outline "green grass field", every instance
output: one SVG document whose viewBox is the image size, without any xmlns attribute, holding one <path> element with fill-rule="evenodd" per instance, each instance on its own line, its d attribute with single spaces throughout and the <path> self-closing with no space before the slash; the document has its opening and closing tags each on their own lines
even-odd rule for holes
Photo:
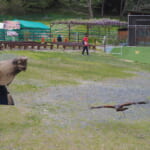
<svg viewBox="0 0 150 150">
<path fill-rule="evenodd" d="M 20 98 L 18 105 L 12 106 L 0 106 L 0 150 L 149 150 L 150 134 L 150 121 L 138 122 L 139 121 L 131 122 L 124 122 L 111 120 L 107 122 L 88 122 L 88 125 L 84 126 L 80 126 L 78 123 L 71 126 L 69 124 L 66 126 L 61 125 L 61 121 L 56 121 L 59 117 L 65 115 L 74 118 L 77 110 L 72 108 L 72 111 L 66 111 L 69 106 L 75 107 L 71 102 L 66 103 L 61 103 L 61 106 L 55 102 L 48 105 L 39 105 L 35 104 L 30 100 L 33 95 L 51 86 L 67 85 L 76 85 L 81 83 L 84 81 L 97 81 L 106 80 L 112 78 L 125 78 L 135 76 L 134 72 L 145 70 L 149 71 L 149 65 L 136 63 L 126 62 L 119 59 L 113 56 L 100 53 L 93 53 L 89 56 L 82 56 L 80 52 L 44 52 L 22 51 L 0 51 L 0 60 L 6 59 L 23 55 L 28 57 L 28 67 L 26 72 L 21 72 L 15 79 L 9 88 L 14 98 Z M 57 115 L 58 118 L 52 119 L 47 115 Z"/>
<path fill-rule="evenodd" d="M 123 47 L 123 54 L 122 56 L 118 55 L 118 57 L 125 59 L 133 60 L 134 62 L 145 63 L 150 64 L 150 57 L 149 59 L 150 53 L 150 47 Z M 111 52 L 119 52 L 120 50 L 120 48 L 116 48 Z"/>
<path fill-rule="evenodd" d="M 0 106 L 0 116 L 1 114 L 0 121 L 0 149 L 3 150 L 42 150 L 40 149 L 47 150 L 51 149 L 56 150 L 105 150 L 103 149 L 110 150 L 149 150 L 150 129 L 149 131 L 150 122 L 121 123 L 116 121 L 110 121 L 102 123 L 90 123 L 89 126 L 83 127 L 76 126 L 68 127 L 62 127 L 58 124 L 54 123 L 54 121 L 50 119 L 50 124 L 47 125 L 43 124 L 45 117 L 40 114 L 35 114 L 35 109 L 31 110 L 27 108 L 23 107 L 13 107 L 7 106 L 9 107 Z"/>
<path fill-rule="evenodd" d="M 129 73 L 129 71 L 138 69 L 135 64 L 128 65 L 128 63 L 126 63 L 115 58 L 110 56 L 105 56 L 104 54 L 92 53 L 90 57 L 84 56 L 83 56 L 78 52 L 74 53 L 50 52 L 37 52 L 21 51 L 17 51 L 13 52 L 9 51 L 7 52 L 2 52 L 1 54 L 1 58 L 5 57 L 5 58 L 13 56 L 13 57 L 21 55 L 26 55 L 29 59 L 29 63 L 28 68 L 26 72 L 18 75 L 17 78 L 16 82 L 14 82 L 11 86 L 12 91 L 16 92 L 20 92 L 22 91 L 26 92 L 28 90 L 35 90 L 43 88 L 54 85 L 57 85 L 80 84 L 80 81 L 85 80 L 94 81 L 98 81 L 109 78 L 122 78 L 130 76 L 132 76 L 135 74 Z M 132 68 L 132 65 L 136 67 Z"/>
</svg>

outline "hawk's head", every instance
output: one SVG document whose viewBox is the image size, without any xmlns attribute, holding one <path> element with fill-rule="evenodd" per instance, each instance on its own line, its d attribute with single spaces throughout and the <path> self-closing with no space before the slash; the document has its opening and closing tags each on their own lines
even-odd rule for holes
<svg viewBox="0 0 150 150">
<path fill-rule="evenodd" d="M 27 68 L 27 57 L 23 56 L 20 57 L 16 58 L 12 61 L 12 62 L 15 67 L 15 71 L 17 71 L 14 73 L 19 73 L 21 71 L 25 71 Z"/>
</svg>

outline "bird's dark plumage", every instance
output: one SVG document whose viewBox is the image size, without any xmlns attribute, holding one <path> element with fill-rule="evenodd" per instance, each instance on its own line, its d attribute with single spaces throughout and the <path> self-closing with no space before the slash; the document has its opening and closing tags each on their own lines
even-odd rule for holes
<svg viewBox="0 0 150 150">
<path fill-rule="evenodd" d="M 146 104 L 149 102 L 145 101 L 140 101 L 138 102 L 130 102 L 122 104 L 116 105 L 108 105 L 98 106 L 94 106 L 90 108 L 92 109 L 105 108 L 112 108 L 116 110 L 117 111 L 124 111 L 128 109 L 126 106 L 134 105 L 139 104 Z"/>
</svg>

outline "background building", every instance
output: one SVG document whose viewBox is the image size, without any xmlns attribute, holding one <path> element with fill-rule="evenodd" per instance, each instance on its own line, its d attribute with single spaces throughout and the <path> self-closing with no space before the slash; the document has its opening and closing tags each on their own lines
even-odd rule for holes
<svg viewBox="0 0 150 150">
<path fill-rule="evenodd" d="M 133 13 L 130 13 L 128 16 L 128 44 L 130 46 L 146 46 L 150 45 L 150 14 Z"/>
</svg>

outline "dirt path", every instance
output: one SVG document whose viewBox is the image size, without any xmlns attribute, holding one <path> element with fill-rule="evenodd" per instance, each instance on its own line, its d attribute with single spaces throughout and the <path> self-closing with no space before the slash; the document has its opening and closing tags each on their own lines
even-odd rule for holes
<svg viewBox="0 0 150 150">
<path fill-rule="evenodd" d="M 84 126 L 91 122 L 101 122 L 111 120 L 131 121 L 150 120 L 149 115 L 150 117 L 150 104 L 142 105 L 130 106 L 128 110 L 123 114 L 112 109 L 102 109 L 92 110 L 88 108 L 91 106 L 107 104 L 120 104 L 126 102 L 150 100 L 150 73 L 146 72 L 138 72 L 136 77 L 125 79 L 116 79 L 108 80 L 100 82 L 83 82 L 83 84 L 76 86 L 66 86 L 50 87 L 43 91 L 37 93 L 33 93 L 28 95 L 28 99 L 26 98 L 20 100 L 22 101 L 17 101 L 20 96 L 15 98 L 18 105 L 26 105 L 30 107 L 35 108 L 36 111 L 44 116 L 46 122 L 44 123 L 48 124 L 52 121 L 49 120 L 52 120 L 61 126 L 79 124 Z"/>
</svg>

